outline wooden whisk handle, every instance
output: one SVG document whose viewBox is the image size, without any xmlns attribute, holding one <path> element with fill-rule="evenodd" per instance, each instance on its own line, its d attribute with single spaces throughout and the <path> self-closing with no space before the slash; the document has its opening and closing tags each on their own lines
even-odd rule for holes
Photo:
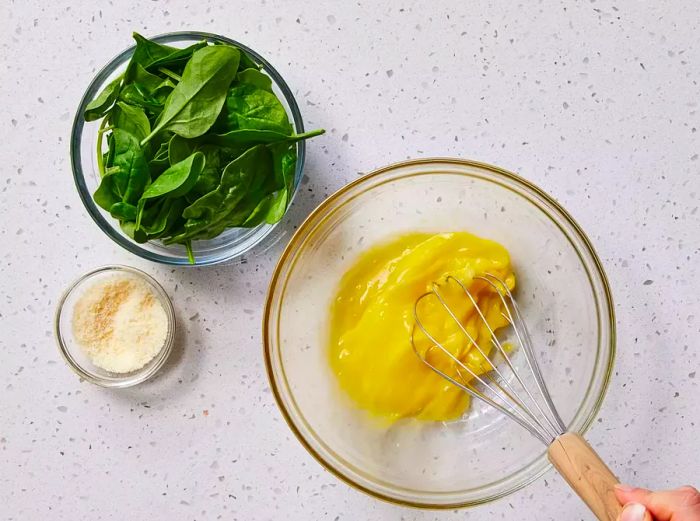
<svg viewBox="0 0 700 521">
<path fill-rule="evenodd" d="M 554 439 L 548 450 L 548 457 L 550 461 L 571 487 L 581 498 L 600 521 L 616 521 L 622 509 L 614 494 L 614 487 L 619 481 L 589 444 L 579 434 L 568 432 Z"/>
</svg>

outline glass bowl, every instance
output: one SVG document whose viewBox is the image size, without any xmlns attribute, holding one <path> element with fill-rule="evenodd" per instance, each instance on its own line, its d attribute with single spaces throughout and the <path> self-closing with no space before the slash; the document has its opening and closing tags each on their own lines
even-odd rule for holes
<svg viewBox="0 0 700 521">
<path fill-rule="evenodd" d="M 71 160 L 75 184 L 85 208 L 103 232 L 125 249 L 143 258 L 166 264 L 190 266 L 185 247 L 181 245 L 165 245 L 158 241 L 152 241 L 142 244 L 137 243 L 122 232 L 118 222 L 94 202 L 92 196 L 100 181 L 95 149 L 100 121 L 84 122 L 83 113 L 86 105 L 108 84 L 124 70 L 136 47 L 131 46 L 118 55 L 99 71 L 88 87 L 78 107 L 73 124 L 71 138 Z M 251 228 L 230 228 L 212 240 L 193 241 L 192 246 L 196 265 L 211 265 L 231 260 L 249 251 L 272 233 L 276 225 L 264 224 Z M 204 40 L 234 45 L 247 53 L 262 65 L 262 69 L 272 80 L 273 90 L 287 111 L 296 133 L 302 133 L 304 129 L 300 111 L 291 91 L 283 79 L 267 60 L 245 45 L 225 37 L 203 32 L 173 32 L 151 38 L 158 43 L 182 47 Z M 305 156 L 305 144 L 300 140 L 297 144 L 297 159 L 295 175 L 295 195 L 301 179 Z M 268 240 L 275 240 L 274 233 Z"/>
<path fill-rule="evenodd" d="M 511 420 L 477 400 L 458 422 L 423 422 L 407 419 L 389 425 L 356 408 L 340 389 L 328 361 L 328 320 L 330 303 L 340 279 L 359 254 L 369 246 L 407 232 L 467 231 L 502 243 L 510 252 L 518 285 L 516 295 L 556 407 L 571 431 L 585 433 L 601 405 L 613 367 L 615 334 L 612 298 L 601 263 L 582 230 L 560 205 L 536 186 L 510 172 L 486 164 L 454 159 L 423 159 L 387 166 L 349 184 L 324 201 L 300 227 L 285 250 L 272 277 L 263 323 L 264 354 L 272 391 L 287 422 L 305 448 L 330 471 L 354 487 L 379 498 L 412 507 L 451 508 L 475 505 L 505 496 L 538 478 L 549 468 L 544 445 Z M 515 353 L 516 366 L 523 362 Z"/>
<path fill-rule="evenodd" d="M 127 266 L 109 265 L 94 270 L 84 275 L 70 285 L 59 301 L 55 317 L 54 331 L 60 352 L 71 369 L 82 378 L 90 382 L 104 387 L 123 388 L 134 386 L 151 378 L 164 364 L 171 352 L 174 343 L 176 319 L 172 303 L 167 294 L 157 281 L 142 271 Z M 111 278 L 116 275 L 126 275 L 143 281 L 149 285 L 166 312 L 168 323 L 168 328 L 164 344 L 156 356 L 140 369 L 127 373 L 112 373 L 94 365 L 78 343 L 73 334 L 72 321 L 74 308 L 84 291 L 99 281 Z"/>
</svg>

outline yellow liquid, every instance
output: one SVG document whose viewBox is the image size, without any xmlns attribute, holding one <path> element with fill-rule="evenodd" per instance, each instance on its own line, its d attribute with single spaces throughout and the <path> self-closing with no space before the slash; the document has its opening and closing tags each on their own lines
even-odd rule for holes
<svg viewBox="0 0 700 521">
<path fill-rule="evenodd" d="M 374 247 L 363 253 L 353 266 L 343 277 L 331 308 L 330 333 L 330 364 L 342 388 L 362 408 L 374 414 L 391 420 L 407 417 L 438 421 L 459 418 L 469 405 L 469 396 L 429 369 L 417 356 L 411 344 L 411 335 L 414 328 L 414 304 L 419 297 L 430 290 L 433 282 L 440 284 L 440 291 L 463 325 L 487 355 L 492 349 L 491 334 L 467 297 L 456 283 L 447 280 L 448 274 L 460 280 L 473 295 L 494 332 L 508 323 L 501 315 L 503 304 L 496 291 L 485 282 L 474 277 L 488 273 L 500 277 L 512 290 L 515 282 L 507 250 L 499 244 L 464 232 L 437 234 L 413 233 Z M 421 300 L 418 310 L 420 320 L 433 337 L 478 375 L 493 369 L 433 296 Z M 415 331 L 416 347 L 435 365 L 466 382 L 470 378 L 462 368 L 460 376 L 455 373 L 455 364 L 444 354 L 438 351 L 420 330 Z"/>
</svg>

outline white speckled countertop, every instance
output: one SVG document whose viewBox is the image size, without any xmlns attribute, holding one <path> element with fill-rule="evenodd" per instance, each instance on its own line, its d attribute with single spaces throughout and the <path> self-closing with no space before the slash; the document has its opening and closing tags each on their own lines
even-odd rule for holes
<svg viewBox="0 0 700 521">
<path fill-rule="evenodd" d="M 9 520 L 140 519 L 440 520 L 487 519 L 588 520 L 593 518 L 554 473 L 506 499 L 471 510 L 439 512 L 404 509 L 380 502 L 347 487 L 321 468 L 297 442 L 277 410 L 266 379 L 261 354 L 260 321 L 267 280 L 282 245 L 238 265 L 204 269 L 171 269 L 134 258 L 111 242 L 87 216 L 73 186 L 68 153 L 70 128 L 76 105 L 97 68 L 129 43 L 132 29 L 148 35 L 174 30 L 195 29 L 224 34 L 246 43 L 270 59 L 294 89 L 308 127 L 326 127 L 328 134 L 310 143 L 303 187 L 284 225 L 290 231 L 319 201 L 361 173 L 407 157 L 446 155 L 479 159 L 516 171 L 547 190 L 568 209 L 588 233 L 604 263 L 616 298 L 618 357 L 610 391 L 588 438 L 624 481 L 656 488 L 698 482 L 700 294 L 700 113 L 700 4 L 696 0 L 539 2 L 347 2 L 176 0 L 99 2 L 56 0 L 52 2 L 7 0 L 0 10 L 0 156 L 4 174 L 0 180 L 0 478 L 0 518 Z M 182 326 L 179 349 L 162 375 L 151 383 L 126 391 L 108 391 L 80 381 L 61 360 L 51 332 L 55 302 L 66 285 L 85 271 L 108 262 L 139 266 L 160 280 L 171 294 Z"/>
</svg>

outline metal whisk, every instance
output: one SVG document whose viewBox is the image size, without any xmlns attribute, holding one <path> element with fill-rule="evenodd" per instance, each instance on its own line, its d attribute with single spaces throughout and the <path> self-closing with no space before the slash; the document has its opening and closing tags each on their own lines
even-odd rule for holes
<svg viewBox="0 0 700 521">
<path fill-rule="evenodd" d="M 461 281 L 451 276 L 446 278 L 445 284 L 457 284 L 471 304 L 480 321 L 489 331 L 494 355 L 490 356 L 480 345 L 447 302 L 440 285 L 434 282 L 431 290 L 417 299 L 414 308 L 414 326 L 411 341 L 417 356 L 432 370 L 463 391 L 495 408 L 520 425 L 548 447 L 548 457 L 560 473 L 600 520 L 615 521 L 622 510 L 612 490 L 618 480 L 585 440 L 576 433 L 569 432 L 557 411 L 542 375 L 532 344 L 532 340 L 512 293 L 504 281 L 490 273 L 474 278 L 483 282 L 486 290 L 498 295 L 503 305 L 502 315 L 513 332 L 517 346 L 513 353 L 522 353 L 526 361 L 523 376 L 513 363 L 513 355 L 496 334 L 479 305 L 477 299 Z M 479 375 L 447 348 L 426 329 L 419 316 L 419 305 L 425 298 L 435 297 L 472 348 L 477 350 L 493 370 Z M 446 356 L 453 374 L 449 374 L 427 359 L 433 349 Z M 416 328 L 420 330 L 431 343 L 423 352 L 417 347 L 415 339 Z M 531 377 L 534 385 L 525 384 L 524 376 Z"/>
</svg>

